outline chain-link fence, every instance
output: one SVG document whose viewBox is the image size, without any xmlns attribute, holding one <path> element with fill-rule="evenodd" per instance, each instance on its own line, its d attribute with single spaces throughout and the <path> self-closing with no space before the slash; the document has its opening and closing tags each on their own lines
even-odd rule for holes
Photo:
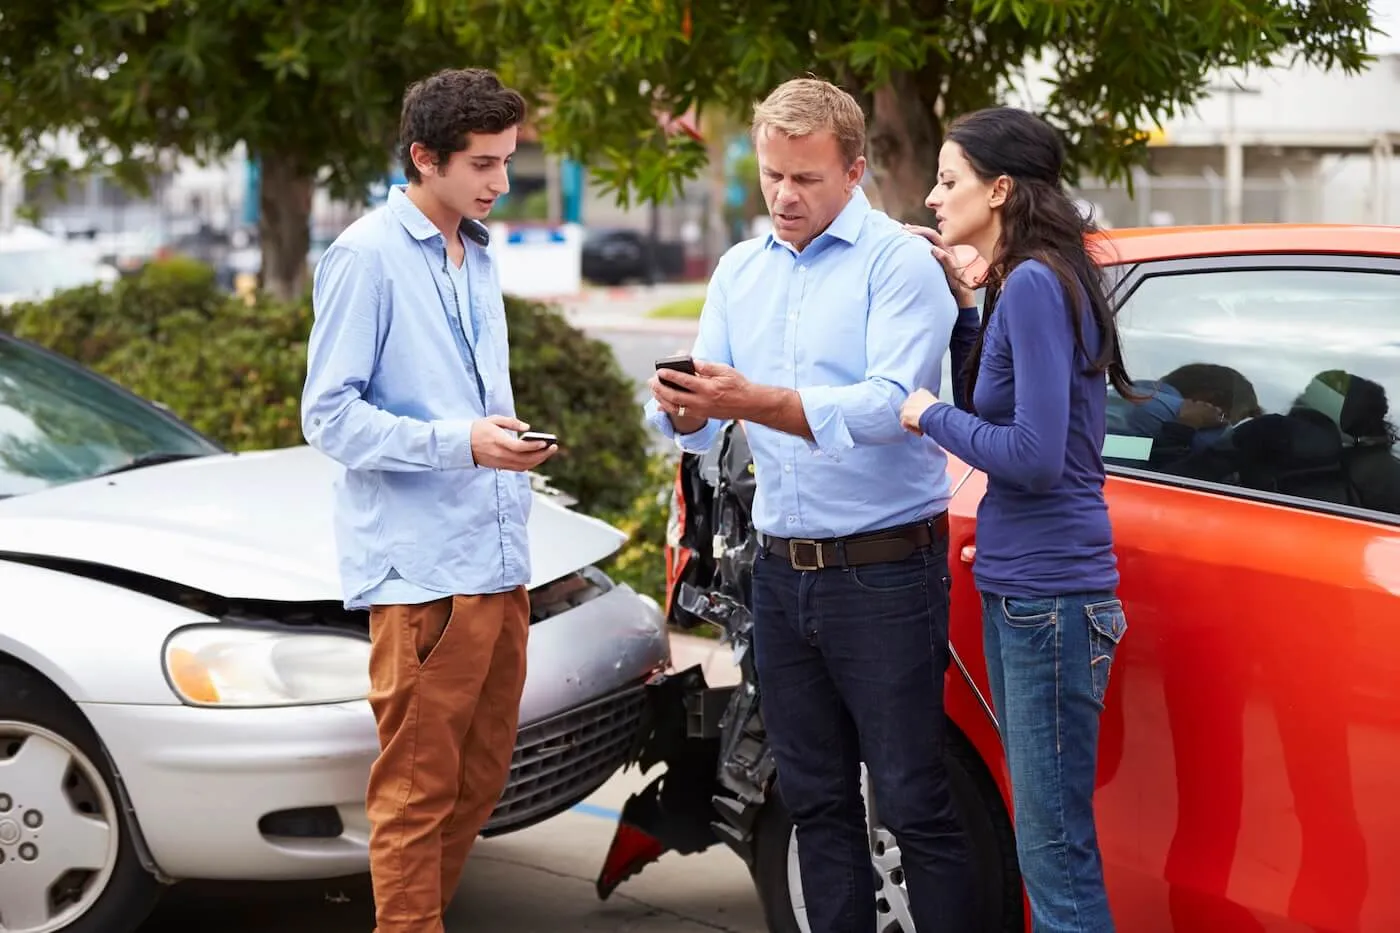
<svg viewBox="0 0 1400 933">
<path fill-rule="evenodd" d="M 1102 226 L 1122 227 L 1215 224 L 1229 223 L 1226 180 L 1223 176 L 1207 172 L 1198 176 L 1176 177 L 1156 177 L 1140 172 L 1134 177 L 1131 195 L 1127 184 L 1106 185 L 1090 181 L 1076 189 L 1076 194 L 1094 208 L 1096 217 Z M 1326 183 L 1316 176 L 1297 177 L 1284 174 L 1273 178 L 1246 177 L 1241 184 L 1240 221 L 1246 223 L 1294 223 L 1317 222 L 1325 219 Z"/>
</svg>

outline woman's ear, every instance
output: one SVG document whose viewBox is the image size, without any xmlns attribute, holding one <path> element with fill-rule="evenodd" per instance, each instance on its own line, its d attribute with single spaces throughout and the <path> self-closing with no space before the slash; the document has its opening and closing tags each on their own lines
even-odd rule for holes
<svg viewBox="0 0 1400 933">
<path fill-rule="evenodd" d="M 989 207 L 995 209 L 1003 206 L 1009 197 L 1013 187 L 1014 183 L 1009 176 L 1001 175 L 994 180 L 990 188 Z"/>
</svg>

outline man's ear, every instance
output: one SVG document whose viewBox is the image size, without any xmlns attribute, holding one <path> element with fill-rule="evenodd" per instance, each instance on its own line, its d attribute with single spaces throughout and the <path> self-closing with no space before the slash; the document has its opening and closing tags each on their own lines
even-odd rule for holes
<svg viewBox="0 0 1400 933">
<path fill-rule="evenodd" d="M 846 181 L 846 185 L 848 193 L 852 191 L 859 186 L 864 176 L 867 165 L 865 156 L 862 155 L 857 157 L 848 170 Z"/>
<path fill-rule="evenodd" d="M 410 147 L 409 153 L 411 159 L 421 175 L 426 177 L 437 174 L 437 166 L 434 152 L 419 142 L 413 142 Z"/>
</svg>

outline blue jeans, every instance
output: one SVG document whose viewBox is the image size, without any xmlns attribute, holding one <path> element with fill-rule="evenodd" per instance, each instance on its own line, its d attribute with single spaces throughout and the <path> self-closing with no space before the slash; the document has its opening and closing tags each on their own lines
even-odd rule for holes
<svg viewBox="0 0 1400 933">
<path fill-rule="evenodd" d="M 1112 933 L 1114 926 L 1106 895 L 1092 803 L 1096 775 L 1099 720 L 1115 650 L 1128 627 L 1121 602 L 1111 593 L 1084 593 L 1045 598 L 1012 598 L 983 593 L 984 645 L 994 705 L 1000 726 L 1012 784 L 1019 865 L 1031 904 L 1034 933 Z"/>
<path fill-rule="evenodd" d="M 968 844 L 953 803 L 943 757 L 944 731 L 943 682 L 949 659 L 947 541 L 941 542 L 900 562 L 796 572 L 786 559 L 761 552 L 754 569 L 754 646 L 763 717 L 777 766 L 779 792 L 797 827 L 802 883 L 812 933 L 872 933 L 875 929 L 875 881 L 860 785 L 860 763 L 867 767 L 878 817 L 899 843 L 912 914 L 919 930 L 956 933 L 976 930 L 974 885 Z"/>
</svg>

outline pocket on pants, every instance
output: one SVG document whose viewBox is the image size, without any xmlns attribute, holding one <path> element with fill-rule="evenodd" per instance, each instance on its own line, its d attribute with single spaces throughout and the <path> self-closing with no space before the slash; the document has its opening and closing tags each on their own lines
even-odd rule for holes
<svg viewBox="0 0 1400 933">
<path fill-rule="evenodd" d="M 457 601 L 453 598 L 450 597 L 420 606 L 412 618 L 413 637 L 416 654 L 420 670 L 425 667 L 438 651 L 457 613 Z"/>
<path fill-rule="evenodd" d="M 1002 597 L 1000 609 L 1007 624 L 1014 627 L 1029 628 L 1056 624 L 1059 606 L 1059 600 L 1053 597 Z"/>
<path fill-rule="evenodd" d="M 1127 630 L 1127 621 L 1121 600 L 1117 598 L 1085 605 L 1085 611 L 1089 627 L 1090 665 L 1092 691 L 1094 700 L 1102 705 L 1108 687 L 1111 669 L 1117 648 Z"/>
<path fill-rule="evenodd" d="M 860 589 L 872 594 L 911 594 L 925 588 L 927 583 L 927 560 L 917 552 L 913 557 L 897 562 L 886 562 L 853 566 L 848 571 L 850 577 Z"/>
</svg>

